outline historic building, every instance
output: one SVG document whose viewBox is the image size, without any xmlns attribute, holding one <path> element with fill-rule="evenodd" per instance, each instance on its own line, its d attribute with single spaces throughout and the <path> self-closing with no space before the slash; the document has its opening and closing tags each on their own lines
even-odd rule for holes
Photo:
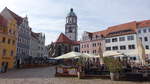
<svg viewBox="0 0 150 84">
<path fill-rule="evenodd" d="M 31 31 L 31 35 L 30 48 L 31 52 L 30 50 L 30 56 L 35 57 L 39 56 L 38 55 L 38 44 L 39 40 L 38 39 L 37 34 Z"/>
<path fill-rule="evenodd" d="M 6 20 L 0 13 L 0 72 L 4 72 L 8 69 L 12 69 L 14 66 L 15 59 L 16 55 L 16 41 L 17 43 L 16 39 L 17 40 L 16 34 L 17 36 L 17 27 L 16 20 L 12 18 L 11 18 L 8 20 Z"/>
<path fill-rule="evenodd" d="M 137 30 L 138 36 L 142 41 L 143 45 L 144 45 L 145 49 L 150 49 L 150 20 L 144 20 L 146 21 L 137 22 L 137 26 L 138 26 Z"/>
<path fill-rule="evenodd" d="M 45 35 L 42 33 L 35 33 L 37 34 L 38 42 L 38 55 L 39 57 L 43 57 L 45 53 Z"/>
<path fill-rule="evenodd" d="M 72 8 L 71 8 L 69 13 L 68 14 L 66 18 L 65 30 L 65 34 L 61 33 L 57 40 L 55 41 L 57 42 L 52 42 L 51 44 L 47 46 L 48 52 L 48 56 L 50 57 L 54 57 L 59 56 L 66 53 L 73 51 L 79 52 L 80 50 L 80 42 L 76 40 L 79 38 L 77 38 L 78 36 L 78 31 L 77 27 L 78 29 L 77 22 L 77 17 Z"/>
<path fill-rule="evenodd" d="M 82 34 L 82 39 L 80 43 L 81 49 L 80 47 L 80 52 L 85 53 L 98 54 L 96 49 L 97 49 L 96 47 L 102 46 L 104 47 L 102 47 L 104 51 L 115 51 L 129 55 L 131 60 L 136 61 L 138 62 L 140 58 L 139 59 L 138 48 L 138 40 L 141 39 L 142 41 L 143 46 L 144 44 L 145 49 L 149 49 L 150 43 L 149 39 L 150 39 L 149 31 L 150 25 L 150 21 L 148 20 L 144 21 L 137 22 L 135 21 L 127 23 L 114 26 L 110 27 L 109 26 L 106 30 L 95 32 L 84 32 L 83 36 Z M 97 40 L 96 42 L 94 39 L 96 36 Z M 91 47 L 91 46 L 95 47 L 96 48 L 95 49 Z M 101 38 L 98 38 L 100 36 L 101 34 Z M 93 35 L 97 35 L 94 37 L 93 36 Z M 101 46 L 100 44 L 101 41 Z"/>
<path fill-rule="evenodd" d="M 82 38 L 80 42 L 80 52 L 83 53 L 93 54 L 98 55 L 99 47 L 105 44 L 101 44 L 103 43 L 104 35 L 104 31 L 102 32 L 87 32 L 85 31 L 82 36 Z"/>
<path fill-rule="evenodd" d="M 30 56 L 35 57 L 44 57 L 45 51 L 45 35 L 44 35 L 41 33 L 36 33 L 31 30 L 31 34 L 30 37 L 31 35 L 30 46 Z"/>
<path fill-rule="evenodd" d="M 17 36 L 17 56 L 16 56 L 18 60 L 19 61 L 21 62 L 19 63 L 23 63 L 25 58 L 28 58 L 29 57 L 30 47 L 29 49 L 30 43 L 30 28 L 28 22 L 28 18 L 26 17 L 23 18 L 13 12 L 6 7 L 5 7 L 3 11 L 1 12 L 2 16 L 8 19 L 8 21 L 10 17 L 15 19 L 17 22 L 18 35 Z"/>
<path fill-rule="evenodd" d="M 105 39 L 105 51 L 115 51 L 123 53 L 127 55 L 130 55 L 130 58 L 133 60 L 137 60 L 138 58 L 138 54 L 134 52 L 137 50 L 137 42 L 138 38 L 136 32 L 136 28 L 137 28 L 135 20 L 134 22 L 131 22 L 123 24 L 110 27 L 107 29 L 107 33 Z"/>
</svg>

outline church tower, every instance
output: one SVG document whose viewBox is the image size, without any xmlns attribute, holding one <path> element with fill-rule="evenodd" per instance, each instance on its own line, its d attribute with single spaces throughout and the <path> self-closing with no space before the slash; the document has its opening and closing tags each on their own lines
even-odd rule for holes
<svg viewBox="0 0 150 84">
<path fill-rule="evenodd" d="M 73 8 L 71 8 L 69 13 L 68 14 L 66 18 L 65 30 L 65 34 L 70 40 L 77 41 L 77 32 L 78 34 L 77 30 L 77 26 L 78 28 L 77 23 L 77 17 L 73 10 Z"/>
</svg>

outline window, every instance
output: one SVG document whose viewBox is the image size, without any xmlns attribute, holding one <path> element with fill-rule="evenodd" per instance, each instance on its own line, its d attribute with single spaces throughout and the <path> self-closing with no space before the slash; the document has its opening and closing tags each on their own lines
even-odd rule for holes
<svg viewBox="0 0 150 84">
<path fill-rule="evenodd" d="M 97 43 L 97 45 L 101 45 L 101 43 Z"/>
<path fill-rule="evenodd" d="M 96 47 L 96 43 L 93 43 L 93 47 Z"/>
<path fill-rule="evenodd" d="M 82 47 L 83 49 L 83 44 Z"/>
<path fill-rule="evenodd" d="M 117 38 L 112 38 L 112 42 L 117 42 Z"/>
<path fill-rule="evenodd" d="M 4 37 L 3 36 L 2 42 L 5 43 L 6 38 Z"/>
<path fill-rule="evenodd" d="M 127 39 L 130 40 L 134 40 L 134 36 L 127 36 Z"/>
<path fill-rule="evenodd" d="M 142 37 L 140 37 L 139 38 L 142 42 Z"/>
<path fill-rule="evenodd" d="M 89 48 L 89 45 L 87 43 L 87 48 Z"/>
<path fill-rule="evenodd" d="M 142 31 L 145 33 L 148 31 L 145 29 Z"/>
<path fill-rule="evenodd" d="M 113 50 L 118 50 L 118 46 L 113 46 L 113 48 L 112 46 Z"/>
<path fill-rule="evenodd" d="M 9 45 L 11 40 L 9 39 L 8 39 L 8 43 Z"/>
<path fill-rule="evenodd" d="M 3 54 L 1 55 L 6 56 L 6 49 L 3 49 Z"/>
<path fill-rule="evenodd" d="M 86 45 L 84 45 L 84 48 L 86 48 Z"/>
<path fill-rule="evenodd" d="M 96 53 L 96 50 L 93 50 L 93 54 Z"/>
<path fill-rule="evenodd" d="M 14 41 L 13 39 L 12 44 L 15 45 L 15 40 Z"/>
<path fill-rule="evenodd" d="M 125 41 L 125 37 L 119 37 L 119 41 Z"/>
<path fill-rule="evenodd" d="M 89 53 L 89 51 L 86 52 Z"/>
<path fill-rule="evenodd" d="M 138 33 L 141 33 L 141 30 L 138 30 Z"/>
<path fill-rule="evenodd" d="M 149 46 L 147 45 L 144 47 L 147 49 L 149 49 Z"/>
<path fill-rule="evenodd" d="M 16 35 L 16 32 L 14 30 L 13 34 Z"/>
<path fill-rule="evenodd" d="M 105 41 L 106 43 L 110 43 L 110 39 L 106 39 Z"/>
<path fill-rule="evenodd" d="M 128 45 L 128 48 L 131 49 L 135 49 L 135 45 Z"/>
<path fill-rule="evenodd" d="M 124 45 L 122 46 L 120 46 L 120 50 L 125 50 L 126 48 L 126 46 Z"/>
<path fill-rule="evenodd" d="M 146 37 L 143 38 L 145 39 L 143 40 L 148 41 L 148 38 Z"/>
<path fill-rule="evenodd" d="M 106 47 L 106 51 L 112 50 L 111 49 L 111 47 Z"/>
<path fill-rule="evenodd" d="M 13 50 L 11 50 L 10 55 L 11 56 L 13 56 L 14 53 Z"/>
</svg>

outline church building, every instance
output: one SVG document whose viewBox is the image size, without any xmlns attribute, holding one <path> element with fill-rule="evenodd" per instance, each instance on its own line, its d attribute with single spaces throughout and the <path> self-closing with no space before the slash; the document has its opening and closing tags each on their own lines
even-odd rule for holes
<svg viewBox="0 0 150 84">
<path fill-rule="evenodd" d="M 80 42 L 76 40 L 79 38 L 77 38 L 78 36 L 78 28 L 77 21 L 77 17 L 72 8 L 71 8 L 69 13 L 68 14 L 66 18 L 65 30 L 65 34 L 63 33 L 61 33 L 56 41 L 51 43 L 51 44 L 47 46 L 48 50 L 48 53 L 49 57 L 56 57 L 61 55 L 72 51 L 79 52 L 80 52 Z"/>
</svg>

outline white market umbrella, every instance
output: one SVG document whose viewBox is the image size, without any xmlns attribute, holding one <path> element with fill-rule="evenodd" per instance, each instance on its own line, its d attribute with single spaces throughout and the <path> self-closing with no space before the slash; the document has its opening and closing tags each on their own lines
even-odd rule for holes
<svg viewBox="0 0 150 84">
<path fill-rule="evenodd" d="M 123 54 L 116 51 L 105 51 L 103 54 L 104 57 L 116 56 L 120 56 L 123 55 Z"/>
<path fill-rule="evenodd" d="M 70 52 L 65 54 L 64 54 L 55 58 L 56 59 L 69 59 L 76 58 L 85 57 L 89 57 L 84 54 L 76 52 Z"/>
</svg>

